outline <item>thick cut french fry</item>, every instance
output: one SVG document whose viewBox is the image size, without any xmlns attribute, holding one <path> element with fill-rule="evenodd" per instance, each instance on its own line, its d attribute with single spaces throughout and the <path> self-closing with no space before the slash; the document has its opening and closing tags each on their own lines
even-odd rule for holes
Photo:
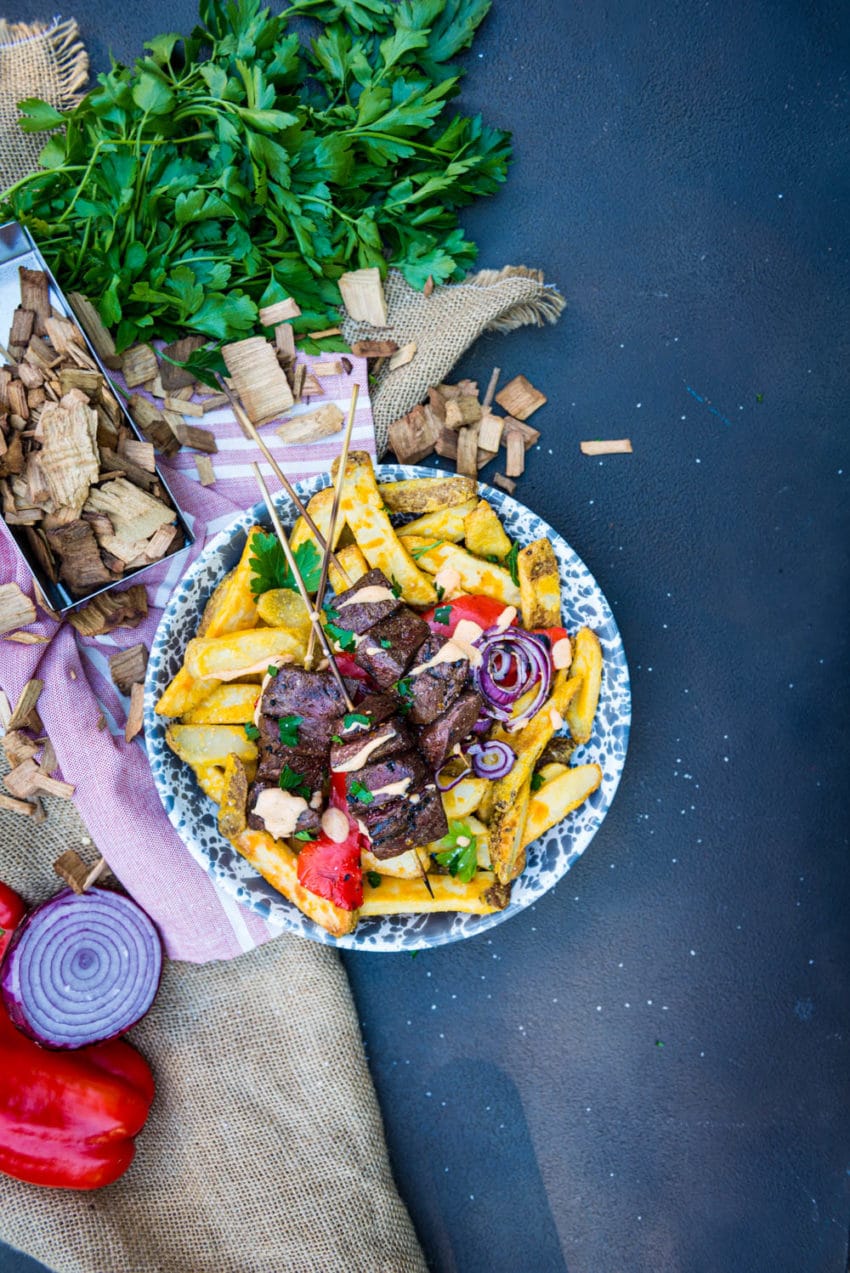
<svg viewBox="0 0 850 1273">
<path fill-rule="evenodd" d="M 582 627 L 576 634 L 573 646 L 573 659 L 569 674 L 580 678 L 580 686 L 565 715 L 573 739 L 578 743 L 585 743 L 590 739 L 601 687 L 603 661 L 599 639 L 592 630 Z"/>
<path fill-rule="evenodd" d="M 522 729 L 512 734 L 494 731 L 509 742 L 518 757 L 508 775 L 493 782 L 492 805 L 489 827 L 491 861 L 499 882 L 505 884 L 517 876 L 522 858 L 522 838 L 530 796 L 530 778 L 541 753 L 554 732 L 557 720 L 564 715 L 581 682 L 578 677 L 568 677 L 565 670 L 556 673 L 550 698 Z"/>
<path fill-rule="evenodd" d="M 219 684 L 196 706 L 182 716 L 182 724 L 245 724 L 252 721 L 259 692 L 257 685 L 237 682 Z"/>
<path fill-rule="evenodd" d="M 223 725 L 187 725 L 171 724 L 166 731 L 166 740 L 169 747 L 182 759 L 193 767 L 215 765 L 224 766 L 231 753 L 246 761 L 255 761 L 257 756 L 257 744 L 249 739 L 242 727 Z"/>
<path fill-rule="evenodd" d="M 227 756 L 224 768 L 222 788 L 222 795 L 218 816 L 218 826 L 222 835 L 232 840 L 248 828 L 246 812 L 248 789 L 248 781 L 245 767 L 238 755 L 232 753 Z"/>
<path fill-rule="evenodd" d="M 421 879 L 423 870 L 430 864 L 428 852 L 423 849 L 411 849 L 388 859 L 378 859 L 366 848 L 361 853 L 361 864 L 364 872 L 371 871 L 384 876 L 403 879 Z"/>
<path fill-rule="evenodd" d="M 443 508 L 461 504 L 477 496 L 477 482 L 473 478 L 461 476 L 407 479 L 381 484 L 379 490 L 384 504 L 391 512 L 414 514 L 425 514 L 435 512 Z"/>
<path fill-rule="evenodd" d="M 532 794 L 528 804 L 525 825 L 522 836 L 523 848 L 560 822 L 571 812 L 580 806 L 601 784 L 603 770 L 596 764 L 587 764 L 565 769 L 550 778 L 539 790 Z M 555 764 L 545 767 L 550 770 L 556 768 Z"/>
<path fill-rule="evenodd" d="M 184 666 L 178 672 L 161 696 L 154 709 L 158 715 L 169 717 L 180 717 L 197 706 L 218 686 L 219 681 L 215 679 L 204 679 L 193 677 Z"/>
<path fill-rule="evenodd" d="M 464 537 L 466 545 L 470 552 L 485 558 L 494 556 L 502 560 L 511 550 L 511 543 L 495 511 L 487 500 L 482 499 L 469 512 L 465 517 L 464 528 Z"/>
<path fill-rule="evenodd" d="M 321 489 L 310 499 L 306 507 L 315 525 L 325 540 L 329 529 L 333 506 L 334 490 L 330 486 Z M 290 537 L 290 546 L 294 552 L 304 542 L 311 542 L 321 554 L 323 550 L 319 546 L 313 533 L 309 530 L 303 517 L 299 517 L 294 524 Z M 335 531 L 333 548 L 336 549 L 341 534 L 345 525 L 344 517 L 338 517 Z"/>
<path fill-rule="evenodd" d="M 522 548 L 517 557 L 517 569 L 521 598 L 522 625 L 528 629 L 557 626 L 561 625 L 561 606 L 559 566 L 549 539 L 541 538 Z"/>
<path fill-rule="evenodd" d="M 269 832 L 247 829 L 232 841 L 236 849 L 262 876 L 312 920 L 334 936 L 343 936 L 353 931 L 362 912 L 345 910 L 305 889 L 299 882 L 297 876 L 297 856 L 284 842 L 273 839 Z"/>
<path fill-rule="evenodd" d="M 238 566 L 222 581 L 225 585 L 219 594 L 220 585 L 215 590 L 207 606 L 198 635 L 212 638 L 254 627 L 258 621 L 256 602 L 250 586 L 253 573 L 250 559 L 254 552 L 253 541 L 262 528 L 256 526 L 249 529 Z"/>
<path fill-rule="evenodd" d="M 465 519 L 476 508 L 475 500 L 469 500 L 461 504 L 425 514 L 398 529 L 399 538 L 415 536 L 445 541 L 458 542 L 465 538 Z"/>
<path fill-rule="evenodd" d="M 356 543 L 352 543 L 337 549 L 336 555 L 337 559 L 346 571 L 349 577 L 347 580 L 343 579 L 333 562 L 329 565 L 329 579 L 335 594 L 345 591 L 369 571 L 369 565 Z"/>
<path fill-rule="evenodd" d="M 464 819 L 478 808 L 487 789 L 491 784 L 487 778 L 468 777 L 463 779 L 451 789 L 441 793 L 442 802 L 448 819 Z"/>
<path fill-rule="evenodd" d="M 209 764 L 210 765 L 193 765 L 192 768 L 199 785 L 204 792 L 215 804 L 221 804 L 224 788 L 224 770 L 221 766 Z"/>
<path fill-rule="evenodd" d="M 446 590 L 449 597 L 453 592 L 483 594 L 518 608 L 521 600 L 519 587 L 514 585 L 508 570 L 474 556 L 459 545 L 452 543 L 435 544 L 432 540 L 420 537 L 409 537 L 405 541 L 421 567 L 431 575 L 451 576 L 456 582 L 456 587 Z"/>
<path fill-rule="evenodd" d="M 422 880 L 383 878 L 379 886 L 373 887 L 368 880 L 364 881 L 364 898 L 361 913 L 362 917 L 398 914 L 423 914 L 443 912 L 457 912 L 473 914 L 488 914 L 502 908 L 487 897 L 497 882 L 491 872 L 479 871 L 471 883 L 464 883 L 448 875 L 429 875 L 429 882 L 433 892 L 432 897 Z"/>
<path fill-rule="evenodd" d="M 223 577 L 216 586 L 205 606 L 200 623 L 195 635 L 200 636 L 205 635 L 213 618 L 221 608 L 225 593 L 235 573 L 235 568 Z"/>
<path fill-rule="evenodd" d="M 284 628 L 306 640 L 310 630 L 310 619 L 308 611 L 299 593 L 289 588 L 281 588 L 268 590 L 257 599 L 257 609 L 260 619 L 270 627 Z"/>
<path fill-rule="evenodd" d="M 237 680 L 247 674 L 265 672 L 268 665 L 274 659 L 303 662 L 306 652 L 306 643 L 304 639 L 284 629 L 276 628 L 260 628 L 213 638 L 194 638 L 187 644 L 185 666 L 191 676 L 198 678 L 213 677 L 221 681 Z"/>
<path fill-rule="evenodd" d="M 377 485 L 370 455 L 365 452 L 351 452 L 342 488 L 341 511 L 370 566 L 382 570 L 388 579 L 396 583 L 405 602 L 423 607 L 435 604 L 437 596 L 433 583 L 418 567 L 408 551 L 406 542 L 399 539 L 389 520 Z"/>
</svg>

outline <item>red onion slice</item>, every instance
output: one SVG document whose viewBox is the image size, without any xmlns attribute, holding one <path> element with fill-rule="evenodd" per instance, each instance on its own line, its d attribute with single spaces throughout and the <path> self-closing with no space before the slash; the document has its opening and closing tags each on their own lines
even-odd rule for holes
<svg viewBox="0 0 850 1273">
<path fill-rule="evenodd" d="M 481 662 L 473 668 L 473 678 L 476 687 L 485 699 L 489 713 L 493 718 L 506 722 L 508 730 L 515 730 L 528 721 L 550 694 L 553 670 L 552 660 L 546 645 L 537 636 L 521 629 L 512 628 L 503 632 L 493 627 L 483 634 L 476 644 L 482 655 Z M 536 685 L 536 694 L 521 712 L 514 714 L 514 704 Z M 505 657 L 506 653 L 516 669 L 516 675 L 509 687 L 505 683 Z"/>
<path fill-rule="evenodd" d="M 516 754 L 509 745 L 499 740 L 491 740 L 485 743 L 475 743 L 468 748 L 468 754 L 472 761 L 472 767 L 476 776 L 494 780 L 505 776 L 511 771 L 516 761 Z"/>
<path fill-rule="evenodd" d="M 440 792 L 448 792 L 455 787 L 472 772 L 471 767 L 462 758 L 450 757 L 435 774 L 435 781 L 437 788 Z M 445 772 L 460 763 L 460 771 L 454 774 Z"/>
<path fill-rule="evenodd" d="M 79 895 L 67 888 L 31 911 L 14 933 L 0 970 L 0 995 L 14 1024 L 27 1036 L 48 1048 L 74 1049 L 122 1035 L 146 1013 L 156 995 L 162 968 L 162 945 L 157 930 L 145 912 L 127 896 L 107 889 L 93 888 Z"/>
</svg>

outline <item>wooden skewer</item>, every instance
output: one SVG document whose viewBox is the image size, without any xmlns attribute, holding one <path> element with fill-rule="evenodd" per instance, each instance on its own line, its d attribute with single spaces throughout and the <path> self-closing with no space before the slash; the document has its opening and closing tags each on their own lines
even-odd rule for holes
<svg viewBox="0 0 850 1273">
<path fill-rule="evenodd" d="M 246 436 L 258 445 L 270 467 L 303 518 L 322 551 L 327 551 L 327 542 L 278 463 L 247 414 L 224 381 L 221 375 L 217 375 L 217 379 L 228 399 L 239 424 Z M 350 575 L 332 552 L 332 561 L 349 587 L 353 582 Z"/>
<path fill-rule="evenodd" d="M 317 594 L 317 607 L 322 604 L 326 592 L 330 564 L 331 546 L 334 541 L 350 442 L 359 391 L 359 386 L 354 382 L 352 389 L 352 397 L 339 460 L 331 515 L 328 527 L 327 540 L 322 562 L 319 586 Z M 315 625 L 310 632 L 306 661 L 306 666 L 310 666 L 312 661 L 316 630 Z"/>
<path fill-rule="evenodd" d="M 308 593 L 286 535 L 281 524 L 270 493 L 257 463 L 252 462 L 252 469 L 288 565 L 309 615 L 314 628 L 318 630 L 319 636 L 330 667 L 339 687 L 348 711 L 354 711 L 354 706 L 347 691 L 341 674 L 335 660 L 335 655 L 320 621 L 319 614 Z"/>
</svg>

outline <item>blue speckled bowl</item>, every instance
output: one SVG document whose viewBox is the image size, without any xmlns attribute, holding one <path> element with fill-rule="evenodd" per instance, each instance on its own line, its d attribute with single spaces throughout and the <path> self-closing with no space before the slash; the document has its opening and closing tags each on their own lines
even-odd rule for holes
<svg viewBox="0 0 850 1273">
<path fill-rule="evenodd" d="M 167 816 L 187 847 L 220 888 L 277 925 L 324 944 L 373 951 L 415 950 L 444 944 L 483 933 L 533 903 L 555 885 L 590 843 L 612 802 L 625 761 L 631 716 L 629 675 L 621 638 L 607 601 L 586 566 L 564 540 L 537 516 L 502 492 L 482 484 L 479 491 L 497 510 L 509 535 L 523 544 L 544 536 L 551 541 L 561 568 L 564 625 L 572 632 L 583 624 L 597 631 L 603 650 L 604 674 L 593 738 L 575 753 L 575 763 L 597 762 L 604 772 L 601 786 L 581 807 L 527 849 L 527 868 L 513 886 L 511 904 L 505 910 L 486 916 L 440 914 L 366 919 L 348 937 L 334 938 L 312 922 L 259 875 L 218 832 L 214 805 L 198 786 L 191 769 L 172 753 L 165 743 L 165 722 L 155 714 L 154 704 L 180 667 L 187 642 L 195 633 L 207 600 L 223 575 L 236 565 L 244 546 L 247 529 L 254 524 L 269 525 L 267 513 L 261 503 L 238 518 L 209 544 L 175 589 L 164 612 L 152 645 L 145 688 L 145 735 L 154 779 Z M 430 469 L 385 464 L 378 468 L 379 481 L 446 475 Z M 326 474 L 298 484 L 299 495 L 305 502 L 331 479 Z M 283 492 L 276 500 L 285 526 L 293 524 L 295 509 Z"/>
</svg>

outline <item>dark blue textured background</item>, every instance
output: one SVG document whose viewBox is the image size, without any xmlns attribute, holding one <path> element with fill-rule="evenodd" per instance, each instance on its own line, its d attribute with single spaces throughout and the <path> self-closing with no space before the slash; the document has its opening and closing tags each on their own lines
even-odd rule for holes
<svg viewBox="0 0 850 1273">
<path fill-rule="evenodd" d="M 504 191 L 465 216 L 485 266 L 538 265 L 568 296 L 569 308 L 557 327 L 482 339 L 461 367 L 485 382 L 492 365 L 527 375 L 550 396 L 518 496 L 560 530 L 587 562 L 614 606 L 633 674 L 634 718 L 630 755 L 616 803 L 588 852 L 551 895 L 487 937 L 416 957 L 347 956 L 398 1181 L 432 1266 L 441 1273 L 843 1273 L 847 1266 L 850 1147 L 848 1140 L 847 598 L 848 490 L 848 14 L 840 2 L 566 3 L 562 0 L 498 0 L 470 55 L 462 103 L 515 132 L 516 161 Z M 73 7 L 97 68 L 109 49 L 126 59 L 155 31 L 191 26 L 190 0 L 131 5 L 79 0 Z M 635 455 L 595 460 L 579 455 L 580 439 L 631 436 Z M 0 1250 L 3 1273 L 38 1267 Z M 32 18 L 31 4 L 14 0 L 5 17 Z"/>
</svg>

